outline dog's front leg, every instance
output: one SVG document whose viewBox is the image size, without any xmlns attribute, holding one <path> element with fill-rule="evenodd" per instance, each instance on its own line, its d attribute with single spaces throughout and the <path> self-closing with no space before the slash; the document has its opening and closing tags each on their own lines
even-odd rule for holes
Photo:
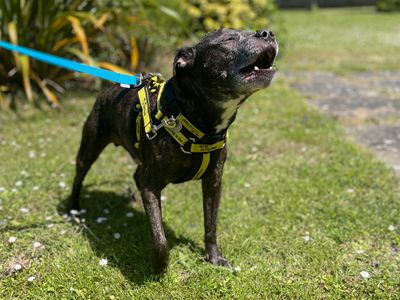
<svg viewBox="0 0 400 300">
<path fill-rule="evenodd" d="M 206 255 L 206 260 L 213 264 L 225 267 L 231 269 L 232 267 L 230 263 L 226 260 L 220 252 L 218 247 L 216 234 L 218 209 L 221 197 L 222 181 L 222 175 L 226 154 L 225 149 L 223 149 L 212 175 L 209 177 L 202 179 L 203 202 L 204 220 L 204 226 L 205 232 L 204 236 Z"/>
<path fill-rule="evenodd" d="M 161 273 L 165 268 L 167 264 L 168 260 L 168 243 L 165 236 L 164 229 L 162 223 L 162 218 L 161 207 L 160 202 L 161 190 L 156 188 L 141 186 L 141 195 L 145 210 L 149 220 L 152 239 L 153 255 L 153 267 L 152 271 L 157 274 Z"/>
</svg>

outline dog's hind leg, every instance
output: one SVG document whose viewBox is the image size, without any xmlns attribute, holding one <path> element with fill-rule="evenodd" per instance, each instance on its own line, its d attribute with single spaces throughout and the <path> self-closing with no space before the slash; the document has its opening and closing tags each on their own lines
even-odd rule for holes
<svg viewBox="0 0 400 300">
<path fill-rule="evenodd" d="M 73 210 L 79 210 L 79 197 L 83 181 L 93 162 L 97 159 L 99 155 L 105 147 L 110 141 L 108 137 L 105 133 L 100 130 L 98 121 L 98 117 L 96 113 L 92 112 L 89 116 L 84 126 L 80 148 L 76 160 L 76 173 L 71 194 L 68 205 L 68 211 Z"/>
<path fill-rule="evenodd" d="M 225 267 L 231 269 L 232 267 L 228 261 L 223 256 L 220 252 L 218 247 L 216 231 L 217 227 L 217 218 L 219 205 L 221 196 L 222 182 L 222 176 L 224 164 L 226 157 L 226 151 L 223 149 L 213 172 L 209 177 L 202 179 L 203 202 L 204 220 L 204 231 L 205 229 L 204 238 L 205 244 L 206 260 L 213 264 Z"/>
</svg>

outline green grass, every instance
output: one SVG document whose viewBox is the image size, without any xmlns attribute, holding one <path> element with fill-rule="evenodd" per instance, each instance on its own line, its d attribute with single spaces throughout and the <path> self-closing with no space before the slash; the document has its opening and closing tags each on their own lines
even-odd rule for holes
<svg viewBox="0 0 400 300">
<path fill-rule="evenodd" d="M 166 187 L 163 205 L 164 221 L 171 250 L 169 266 L 164 276 L 157 280 L 150 275 L 150 243 L 147 221 L 141 205 L 129 201 L 129 189 L 134 190 L 132 176 L 135 166 L 124 150 L 110 145 L 88 173 L 82 196 L 82 205 L 87 211 L 84 225 L 72 225 L 63 218 L 65 202 L 69 194 L 74 174 L 73 162 L 79 143 L 82 124 L 93 103 L 94 95 L 82 93 L 69 93 L 61 112 L 21 107 L 18 117 L 8 113 L 0 113 L 0 189 L 0 290 L 0 299 L 316 299 L 398 299 L 400 292 L 400 209 L 399 182 L 393 173 L 364 150 L 347 141 L 342 131 L 333 120 L 318 113 L 306 105 L 301 97 L 278 80 L 268 89 L 253 96 L 240 111 L 229 137 L 229 155 L 224 176 L 224 191 L 220 212 L 218 236 L 223 253 L 241 272 L 231 272 L 204 262 L 203 228 L 200 183 L 196 182 Z M 284 12 L 290 32 L 289 47 L 280 63 L 283 69 L 342 70 L 350 71 L 365 65 L 369 68 L 390 68 L 400 55 L 390 47 L 391 38 L 397 35 L 395 15 L 375 15 L 368 9 L 356 14 L 354 10 L 331 10 L 314 12 Z M 383 50 L 372 42 L 374 38 L 387 41 Z M 332 24 L 336 20 L 337 31 L 317 24 Z M 96 219 L 101 216 L 109 218 L 104 224 L 97 224 Z M 375 55 L 383 64 L 370 65 Z M 364 280 L 360 274 L 364 270 L 372 277 Z M 108 266 L 101 267 L 98 262 L 108 258 Z M 9 237 L 17 237 L 16 243 L 8 243 Z M 40 242 L 44 247 L 33 248 L 34 242 Z M 360 37 L 351 39 L 352 32 L 358 32 Z M 113 235 L 120 232 L 121 238 L 117 241 Z M 14 266 L 19 263 L 22 270 L 15 271 Z M 372 47 L 364 47 L 356 41 L 361 41 Z M 132 218 L 125 217 L 128 212 L 135 214 Z M 28 282 L 29 276 L 36 276 L 34 281 Z M 332 53 L 324 60 L 321 54 Z M 350 40 L 355 46 L 350 49 Z M 308 34 L 314 30 L 315 36 Z"/>
<path fill-rule="evenodd" d="M 229 137 L 230 151 L 224 179 L 224 190 L 219 222 L 219 240 L 226 257 L 242 271 L 233 273 L 203 262 L 203 233 L 201 195 L 198 181 L 169 187 L 165 191 L 164 218 L 171 249 L 170 263 L 166 274 L 158 281 L 149 274 L 149 236 L 146 219 L 141 206 L 128 201 L 128 188 L 134 188 L 131 176 L 134 166 L 127 154 L 121 149 L 109 145 L 88 175 L 83 193 L 83 205 L 87 210 L 85 226 L 72 225 L 64 220 L 62 207 L 69 193 L 74 173 L 73 160 L 78 147 L 82 123 L 91 106 L 92 98 L 87 95 L 72 95 L 81 100 L 70 100 L 61 112 L 36 112 L 16 121 L 10 116 L 2 116 L 0 164 L 0 186 L 7 190 L 1 193 L 0 228 L 0 298 L 9 299 L 167 299 L 208 298 L 212 299 L 309 298 L 395 298 L 400 288 L 399 254 L 400 240 L 398 229 L 389 232 L 388 225 L 398 226 L 400 207 L 396 190 L 398 183 L 391 172 L 369 154 L 346 142 L 333 121 L 322 116 L 306 106 L 301 99 L 281 82 L 276 82 L 273 87 L 252 97 L 241 111 Z M 98 216 L 109 217 L 103 225 L 95 223 Z M 360 271 L 369 271 L 371 279 L 361 279 Z M 104 267 L 98 266 L 101 258 L 107 258 L 109 263 Z M 39 241 L 45 248 L 33 249 L 34 241 Z M 6 242 L 11 235 L 18 238 L 12 245 Z M 18 262 L 24 267 L 19 272 L 12 269 Z M 115 231 L 121 234 L 120 241 L 113 238 Z M 133 218 L 126 218 L 126 212 L 134 212 Z M 37 277 L 32 283 L 26 279 L 31 276 Z M 311 240 L 305 243 L 304 236 L 310 236 Z M 67 188 L 60 187 L 60 182 L 65 182 Z M 29 213 L 23 213 L 20 208 L 27 208 Z M 22 186 L 16 187 L 17 181 L 22 181 Z"/>
<path fill-rule="evenodd" d="M 288 40 L 286 46 L 287 56 L 283 57 L 280 65 L 281 69 L 294 70 L 324 70 L 342 73 L 354 71 L 389 70 L 398 70 L 400 66 L 400 13 L 377 13 L 373 7 L 366 8 L 342 9 L 319 9 L 308 11 L 284 11 L 280 13 L 288 32 Z"/>
</svg>

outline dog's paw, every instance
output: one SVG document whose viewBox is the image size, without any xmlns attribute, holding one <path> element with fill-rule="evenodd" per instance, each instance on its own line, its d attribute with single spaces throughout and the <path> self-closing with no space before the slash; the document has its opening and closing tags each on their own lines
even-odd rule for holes
<svg viewBox="0 0 400 300">
<path fill-rule="evenodd" d="M 227 260 L 221 255 L 219 255 L 211 256 L 207 254 L 206 256 L 206 260 L 212 264 L 215 265 L 223 267 L 229 269 L 227 270 L 231 270 L 233 269 L 231 264 L 230 264 L 228 260 Z"/>
</svg>

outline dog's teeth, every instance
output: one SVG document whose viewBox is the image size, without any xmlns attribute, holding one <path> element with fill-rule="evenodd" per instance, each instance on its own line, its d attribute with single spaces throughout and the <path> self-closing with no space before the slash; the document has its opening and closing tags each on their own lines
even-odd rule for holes
<svg viewBox="0 0 400 300">
<path fill-rule="evenodd" d="M 254 70 L 258 71 L 260 69 L 256 66 L 254 66 Z"/>
</svg>

